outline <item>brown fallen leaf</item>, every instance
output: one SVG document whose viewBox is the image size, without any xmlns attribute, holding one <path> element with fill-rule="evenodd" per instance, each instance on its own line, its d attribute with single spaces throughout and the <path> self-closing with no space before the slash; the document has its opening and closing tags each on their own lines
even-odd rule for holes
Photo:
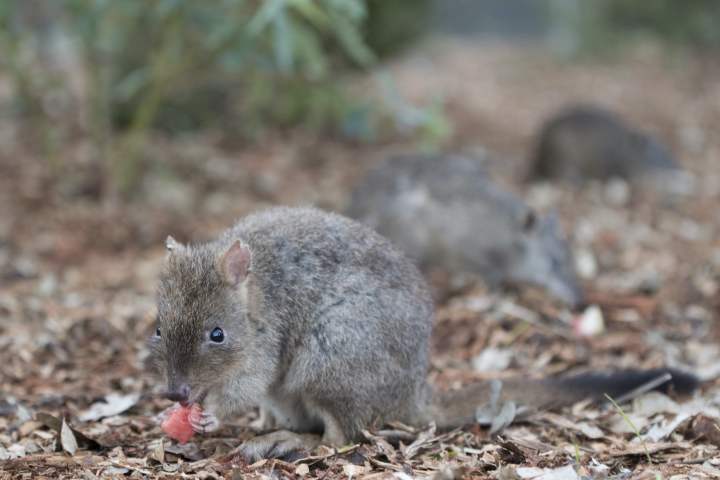
<svg viewBox="0 0 720 480">
<path fill-rule="evenodd" d="M 28 436 L 29 435 L 42 425 L 40 422 L 34 421 L 31 420 L 22 424 L 19 428 L 18 431 L 22 437 Z"/>
<path fill-rule="evenodd" d="M 344 473 L 349 479 L 354 477 L 358 477 L 365 473 L 366 471 L 365 467 L 352 464 L 345 464 L 342 468 Z"/>
<path fill-rule="evenodd" d="M 169 453 L 185 459 L 191 461 L 196 461 L 200 460 L 204 458 L 199 448 L 196 444 L 193 443 L 183 444 L 184 445 L 176 444 L 172 444 L 164 445 L 164 453 Z"/>
<path fill-rule="evenodd" d="M 80 414 L 78 418 L 82 422 L 92 421 L 111 416 L 117 415 L 126 411 L 134 406 L 138 402 L 140 395 L 136 393 L 125 395 L 114 393 L 110 393 L 104 399 L 104 401 L 95 403 L 88 409 Z"/>
<path fill-rule="evenodd" d="M 66 456 L 58 455 L 54 455 L 45 458 L 45 462 L 47 465 L 64 467 L 74 465 L 76 465 L 76 461 L 72 458 Z"/>
<path fill-rule="evenodd" d="M 310 472 L 309 466 L 305 463 L 301 463 L 296 468 L 294 473 L 299 476 L 302 477 L 306 475 Z"/>
<path fill-rule="evenodd" d="M 165 453 L 164 442 L 161 437 L 150 453 L 148 457 L 154 460 L 161 464 L 165 462 Z"/>
<path fill-rule="evenodd" d="M 95 440 L 88 437 L 81 432 L 67 425 L 76 440 L 79 447 L 88 450 L 100 450 L 104 446 Z M 64 421 L 47 413 L 41 412 L 36 414 L 36 421 L 53 430 L 60 436 L 62 432 L 62 426 Z"/>
<path fill-rule="evenodd" d="M 572 421 L 561 415 L 550 412 L 542 412 L 535 414 L 534 418 L 542 421 L 546 421 L 553 425 L 562 429 L 575 431 L 581 433 L 588 438 L 593 439 L 603 438 L 604 434 L 598 427 L 585 422 Z"/>
<path fill-rule="evenodd" d="M 498 451 L 501 455 L 502 461 L 506 463 L 512 463 L 516 464 L 523 463 L 526 459 L 525 453 L 516 445 L 509 441 L 505 441 L 501 440 L 497 443 L 502 448 Z"/>
<path fill-rule="evenodd" d="M 436 440 L 435 438 L 436 426 L 433 422 L 428 428 L 420 433 L 415 441 L 406 447 L 402 446 L 400 449 L 405 459 L 410 459 L 417 455 L 422 449 L 426 448 Z"/>
<path fill-rule="evenodd" d="M 693 437 L 704 440 L 716 446 L 720 446 L 720 426 L 716 420 L 701 414 L 698 415 L 692 420 L 689 431 Z"/>
<path fill-rule="evenodd" d="M 381 453 L 387 457 L 391 461 L 395 461 L 397 458 L 397 452 L 395 448 L 384 438 L 380 436 L 371 434 L 369 431 L 363 430 L 363 434 L 367 440 L 371 442 L 378 450 Z"/>
<path fill-rule="evenodd" d="M 610 456 L 616 457 L 629 456 L 636 456 L 656 453 L 669 450 L 684 449 L 689 448 L 691 444 L 687 442 L 667 442 L 663 443 L 645 443 L 645 445 L 639 444 L 629 444 L 625 449 L 615 449 L 608 452 Z"/>
<path fill-rule="evenodd" d="M 589 291 L 587 294 L 587 302 L 590 304 L 596 304 L 607 309 L 632 309 L 636 310 L 643 316 L 648 316 L 654 312 L 658 306 L 658 302 L 657 298 L 640 295 L 625 296 L 598 291 Z"/>
<path fill-rule="evenodd" d="M 60 442 L 63 450 L 71 455 L 74 455 L 78 449 L 78 444 L 74 434 L 63 417 L 60 432 Z"/>
</svg>

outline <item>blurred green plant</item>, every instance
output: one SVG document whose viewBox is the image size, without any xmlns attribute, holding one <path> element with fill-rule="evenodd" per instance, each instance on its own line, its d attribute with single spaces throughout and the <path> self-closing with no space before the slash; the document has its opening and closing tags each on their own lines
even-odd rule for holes
<svg viewBox="0 0 720 480">
<path fill-rule="evenodd" d="M 550 0 L 549 4 L 555 23 L 555 31 L 562 34 L 564 45 L 560 45 L 560 49 L 569 54 L 592 54 L 609 55 L 626 48 L 628 44 L 638 40 L 652 39 L 671 49 L 693 49 L 701 51 L 712 51 L 720 48 L 720 3 L 715 0 L 689 0 L 682 2 L 671 0 L 636 1 L 618 0 L 598 0 L 591 2 L 579 0 Z"/>
<path fill-rule="evenodd" d="M 367 139 L 372 137 L 372 122 L 359 113 L 373 108 L 369 101 L 346 94 L 343 80 L 348 66 L 364 68 L 374 63 L 376 57 L 366 42 L 363 29 L 368 15 L 365 0 L 132 0 L 0 0 L 0 68 L 11 73 L 16 93 L 16 110 L 28 117 L 46 119 L 42 131 L 54 130 L 46 127 L 62 122 L 90 135 L 107 193 L 127 193 L 136 186 L 144 168 L 143 147 L 151 130 L 184 131 L 221 123 L 235 134 L 251 134 L 267 126 L 289 126 L 301 124 L 307 128 L 320 129 L 336 126 L 339 131 Z M 63 98 L 63 114 L 49 112 L 48 97 Z M 347 117 L 366 120 L 368 125 L 347 129 Z M 74 118 L 68 105 L 75 102 L 77 106 Z M 69 47 L 60 53 L 56 47 L 61 44 Z"/>
<path fill-rule="evenodd" d="M 679 45 L 705 49 L 720 47 L 720 2 L 713 0 L 687 0 L 680 2 L 669 0 L 657 0 L 642 2 L 630 2 L 619 0 L 605 0 L 601 2 L 600 13 L 600 18 L 609 25 L 612 25 L 615 30 L 654 36 L 671 43 Z"/>
<path fill-rule="evenodd" d="M 452 135 L 452 127 L 445 113 L 443 98 L 431 98 L 427 104 L 418 106 L 410 103 L 402 95 L 390 75 L 380 74 L 376 78 L 383 96 L 383 105 L 391 122 L 398 128 L 406 133 L 415 132 L 418 146 L 421 150 L 433 151 Z"/>
<path fill-rule="evenodd" d="M 394 54 L 418 40 L 430 28 L 433 0 L 367 0 L 368 17 L 363 29 L 365 40 L 372 50 L 381 56 L 385 56 Z"/>
</svg>

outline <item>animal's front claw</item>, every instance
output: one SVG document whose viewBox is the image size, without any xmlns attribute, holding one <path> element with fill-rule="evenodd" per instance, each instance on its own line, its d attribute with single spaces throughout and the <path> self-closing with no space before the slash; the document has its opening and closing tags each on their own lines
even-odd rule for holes
<svg viewBox="0 0 720 480">
<path fill-rule="evenodd" d="M 192 411 L 188 418 L 191 427 L 196 433 L 205 434 L 217 430 L 220 425 L 220 421 L 214 414 L 204 411 L 198 412 Z"/>
</svg>

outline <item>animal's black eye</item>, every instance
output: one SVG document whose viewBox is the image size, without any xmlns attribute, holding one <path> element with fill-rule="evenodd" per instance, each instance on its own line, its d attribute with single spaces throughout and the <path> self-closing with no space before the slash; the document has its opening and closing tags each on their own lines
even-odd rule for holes
<svg viewBox="0 0 720 480">
<path fill-rule="evenodd" d="M 161 331 L 159 327 L 156 329 L 155 336 L 160 337 L 161 337 Z"/>
<path fill-rule="evenodd" d="M 218 327 L 216 327 L 211 331 L 210 336 L 210 340 L 213 342 L 218 343 L 222 343 L 224 340 L 224 333 L 222 329 Z"/>
</svg>

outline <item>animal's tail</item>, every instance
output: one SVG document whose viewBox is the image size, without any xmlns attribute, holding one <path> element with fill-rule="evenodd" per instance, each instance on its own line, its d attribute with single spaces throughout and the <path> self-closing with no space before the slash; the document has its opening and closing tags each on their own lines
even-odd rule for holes
<svg viewBox="0 0 720 480">
<path fill-rule="evenodd" d="M 508 401 L 533 409 L 551 409 L 569 405 L 588 398 L 598 400 L 603 399 L 605 394 L 615 399 L 639 389 L 644 389 L 689 394 L 698 387 L 699 381 L 694 375 L 673 369 L 654 369 L 652 370 L 623 370 L 610 373 L 591 373 L 565 377 L 559 377 L 536 380 L 511 379 L 502 381 L 498 401 L 502 403 Z M 475 422 L 475 414 L 478 407 L 489 405 L 494 401 L 491 382 L 482 382 L 469 385 L 459 390 L 436 392 L 431 403 L 429 415 L 440 428 L 454 428 Z"/>
</svg>

